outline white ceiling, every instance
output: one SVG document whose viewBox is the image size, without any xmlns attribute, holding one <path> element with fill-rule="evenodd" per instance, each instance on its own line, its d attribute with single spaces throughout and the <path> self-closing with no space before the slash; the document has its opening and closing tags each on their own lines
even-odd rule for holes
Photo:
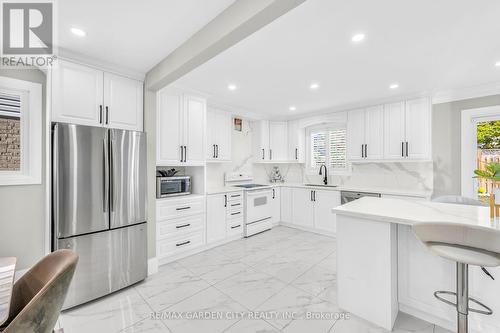
<svg viewBox="0 0 500 333">
<path fill-rule="evenodd" d="M 59 46 L 68 53 L 80 55 L 87 58 L 112 64 L 131 71 L 144 74 L 235 1 L 233 0 L 149 0 L 145 1 L 133 0 L 60 0 L 58 4 L 58 28 Z M 88 34 L 83 38 L 78 38 L 69 31 L 73 26 L 82 29 Z"/>
<path fill-rule="evenodd" d="M 271 116 L 292 116 L 297 114 L 420 93 L 500 81 L 500 67 L 494 67 L 495 62 L 500 61 L 500 1 L 494 0 L 381 0 L 377 1 L 355 0 L 307 0 L 306 2 L 180 79 L 177 84 L 207 93 L 216 102 Z M 367 34 L 365 41 L 355 46 L 351 41 L 351 36 L 359 32 Z M 321 86 L 317 91 L 309 91 L 310 82 L 319 82 Z M 231 82 L 238 86 L 237 91 L 230 91 L 226 88 Z M 399 82 L 400 89 L 389 90 L 389 84 Z M 297 110 L 293 112 L 288 110 L 290 105 L 296 106 Z"/>
</svg>

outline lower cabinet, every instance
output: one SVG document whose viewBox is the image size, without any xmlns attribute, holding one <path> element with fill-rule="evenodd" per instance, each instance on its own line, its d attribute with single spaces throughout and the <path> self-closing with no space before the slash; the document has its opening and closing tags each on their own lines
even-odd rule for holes
<svg viewBox="0 0 500 333">
<path fill-rule="evenodd" d="M 206 236 L 207 243 L 213 243 L 222 241 L 228 238 L 232 238 L 243 235 L 243 192 L 231 192 L 229 193 L 213 194 L 207 196 L 207 209 Z"/>
<path fill-rule="evenodd" d="M 324 190 L 319 190 L 307 188 L 293 188 L 291 192 L 291 213 L 290 222 L 283 220 L 283 222 L 302 227 L 312 228 L 330 233 L 334 233 L 336 230 L 336 215 L 331 212 L 332 208 L 340 205 L 340 191 Z"/>
<path fill-rule="evenodd" d="M 279 223 L 281 220 L 281 188 L 277 187 L 273 188 L 272 202 L 273 210 L 272 223 L 275 224 Z"/>
<path fill-rule="evenodd" d="M 190 196 L 157 200 L 156 209 L 156 213 L 157 221 L 156 225 L 157 257 L 160 260 L 168 257 L 175 256 L 187 251 L 205 245 L 205 196 Z"/>
<path fill-rule="evenodd" d="M 290 224 L 292 223 L 292 206 L 293 188 L 287 187 L 281 187 L 280 189 L 280 193 L 281 199 L 280 197 L 281 207 L 281 222 L 287 223 Z"/>
</svg>

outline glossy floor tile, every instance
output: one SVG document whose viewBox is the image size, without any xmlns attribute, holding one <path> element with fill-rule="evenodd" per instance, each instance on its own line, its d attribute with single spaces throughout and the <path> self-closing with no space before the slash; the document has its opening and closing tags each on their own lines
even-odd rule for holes
<svg viewBox="0 0 500 333">
<path fill-rule="evenodd" d="M 66 333 L 100 332 L 107 333 L 119 332 L 126 333 L 148 332 L 185 333 L 272 333 L 276 332 L 295 333 L 389 333 L 386 331 L 352 315 L 341 312 L 337 306 L 335 239 L 328 237 L 285 227 L 276 227 L 269 231 L 250 238 L 232 242 L 160 267 L 158 273 L 149 277 L 144 281 L 126 289 L 63 313 L 59 323 Z M 451 333 L 443 329 L 400 312 L 393 333 Z"/>
</svg>

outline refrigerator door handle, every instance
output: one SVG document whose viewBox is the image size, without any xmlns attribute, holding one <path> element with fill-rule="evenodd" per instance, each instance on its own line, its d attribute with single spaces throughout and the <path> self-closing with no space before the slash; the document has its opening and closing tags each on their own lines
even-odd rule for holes
<svg viewBox="0 0 500 333">
<path fill-rule="evenodd" d="M 103 204 L 103 212 L 107 212 L 108 211 L 109 203 L 109 199 L 110 189 L 109 185 L 110 181 L 109 169 L 108 142 L 107 138 L 106 137 L 103 141 L 103 176 L 104 174 L 103 188 L 104 194 L 103 192 L 104 197 Z"/>
<path fill-rule="evenodd" d="M 109 196 L 110 208 L 111 212 L 114 212 L 114 160 L 113 141 L 110 137 L 109 142 L 110 142 L 109 147 L 109 181 Z"/>
<path fill-rule="evenodd" d="M 58 137 L 59 127 L 56 123 L 52 134 L 53 138 L 52 151 L 52 178 L 53 194 L 54 198 L 52 199 L 53 203 L 53 214 L 55 230 L 54 231 L 54 239 L 60 236 L 59 229 L 59 184 L 58 180 L 59 178 L 58 171 L 59 167 L 57 163 L 59 159 L 58 153 L 59 147 Z"/>
</svg>

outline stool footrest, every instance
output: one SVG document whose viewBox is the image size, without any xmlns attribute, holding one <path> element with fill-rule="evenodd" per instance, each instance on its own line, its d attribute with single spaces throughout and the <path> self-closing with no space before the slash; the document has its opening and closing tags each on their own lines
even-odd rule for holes
<svg viewBox="0 0 500 333">
<path fill-rule="evenodd" d="M 468 300 L 473 303 L 477 304 L 479 306 L 484 309 L 467 308 L 469 312 L 477 313 L 487 315 L 492 315 L 493 313 L 492 309 L 480 302 L 475 299 L 470 297 Z M 456 307 L 458 303 L 455 303 L 441 296 L 442 295 L 453 295 L 456 299 L 456 294 L 455 292 L 445 291 L 437 291 L 433 293 L 435 297 L 436 298 L 440 301 L 452 306 Z"/>
</svg>

